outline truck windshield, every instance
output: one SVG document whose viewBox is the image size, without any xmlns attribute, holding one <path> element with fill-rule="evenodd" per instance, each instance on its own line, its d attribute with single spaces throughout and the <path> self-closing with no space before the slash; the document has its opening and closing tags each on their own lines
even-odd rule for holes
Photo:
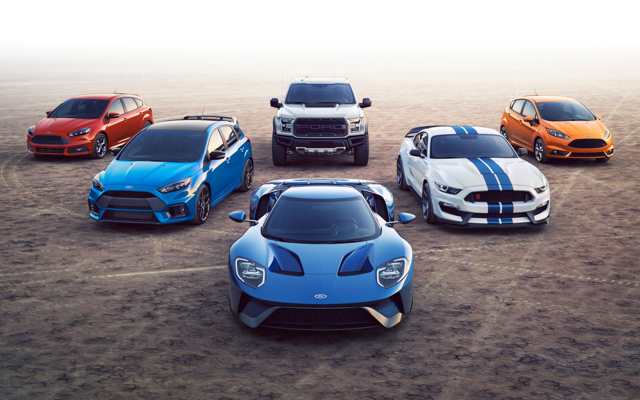
<svg viewBox="0 0 640 400">
<path fill-rule="evenodd" d="M 262 232 L 265 237 L 276 241 L 307 243 L 342 243 L 364 241 L 379 236 L 380 229 L 370 209 L 363 198 L 331 199 L 309 199 L 289 197 L 284 196 L 279 199 L 270 214 Z"/>
<path fill-rule="evenodd" d="M 325 84 L 295 83 L 290 86 L 285 101 L 286 104 L 303 104 L 310 107 L 317 106 L 315 107 L 324 106 L 331 107 L 340 104 L 356 104 L 355 97 L 350 85 L 346 83 Z"/>
<path fill-rule="evenodd" d="M 49 118 L 66 118 L 89 119 L 95 119 L 100 117 L 105 110 L 108 103 L 108 100 L 92 99 L 71 99 L 65 101 L 57 107 L 49 114 Z"/>
</svg>

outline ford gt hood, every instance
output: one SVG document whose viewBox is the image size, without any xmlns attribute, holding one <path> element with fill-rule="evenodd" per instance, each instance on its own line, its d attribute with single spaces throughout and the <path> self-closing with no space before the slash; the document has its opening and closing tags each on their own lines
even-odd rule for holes
<svg viewBox="0 0 640 400">
<path fill-rule="evenodd" d="M 38 122 L 35 129 L 36 134 L 54 134 L 65 135 L 77 129 L 91 126 L 96 121 L 92 119 L 62 118 L 45 118 Z"/>
<path fill-rule="evenodd" d="M 546 121 L 545 119 L 544 123 L 547 127 L 561 131 L 573 139 L 602 139 L 606 128 L 604 124 L 600 120 L 588 121 Z"/>
<path fill-rule="evenodd" d="M 192 176 L 196 171 L 200 163 L 155 162 L 147 161 L 126 161 L 114 160 L 106 170 L 103 176 L 103 183 L 107 189 L 109 185 L 123 185 L 153 187 L 157 188 Z"/>
<path fill-rule="evenodd" d="M 513 186 L 538 187 L 544 185 L 544 178 L 541 172 L 534 166 L 526 161 L 519 158 L 491 158 L 492 163 L 485 163 L 474 161 L 479 159 L 432 159 L 432 164 L 435 168 L 435 173 L 439 180 L 438 183 L 445 184 L 449 186 L 463 189 L 470 187 L 487 186 L 487 182 L 494 182 L 499 179 L 494 178 L 497 174 L 504 173 Z"/>
<path fill-rule="evenodd" d="M 306 118 L 357 118 L 363 116 L 363 112 L 356 104 L 350 105 L 337 105 L 334 107 L 308 107 L 304 105 L 286 105 L 279 109 L 277 113 L 279 117 Z"/>
</svg>

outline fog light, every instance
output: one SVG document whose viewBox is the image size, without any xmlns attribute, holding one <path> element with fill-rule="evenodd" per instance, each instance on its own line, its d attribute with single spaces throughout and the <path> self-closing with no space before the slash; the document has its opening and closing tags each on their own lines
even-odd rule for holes
<svg viewBox="0 0 640 400">
<path fill-rule="evenodd" d="M 181 204 L 182 205 L 177 205 L 169 207 L 169 213 L 173 218 L 186 216 L 186 209 L 185 205 Z"/>
<path fill-rule="evenodd" d="M 88 201 L 88 203 L 89 211 L 96 214 L 99 214 L 99 209 L 95 204 Z"/>
<path fill-rule="evenodd" d="M 69 148 L 69 152 L 72 153 L 78 153 L 87 152 L 88 150 L 86 146 L 76 146 L 78 147 L 73 147 Z"/>
</svg>

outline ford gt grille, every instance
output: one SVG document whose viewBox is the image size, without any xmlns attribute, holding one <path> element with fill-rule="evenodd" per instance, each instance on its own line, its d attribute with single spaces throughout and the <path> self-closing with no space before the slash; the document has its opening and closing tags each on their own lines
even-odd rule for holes
<svg viewBox="0 0 640 400">
<path fill-rule="evenodd" d="M 339 118 L 299 118 L 294 121 L 294 135 L 300 137 L 311 137 L 309 138 L 322 137 L 328 138 L 337 137 L 343 137 L 348 135 L 348 126 L 345 119 Z"/>
<path fill-rule="evenodd" d="M 570 142 L 569 146 L 575 148 L 600 148 L 606 146 L 606 142 L 604 140 L 600 139 L 577 139 Z"/>
<path fill-rule="evenodd" d="M 36 135 L 32 137 L 32 143 L 37 144 L 38 144 L 61 145 L 66 144 L 67 140 L 64 138 L 60 136 L 50 135 Z"/>
<path fill-rule="evenodd" d="M 329 330 L 350 329 L 369 328 L 381 325 L 364 309 L 359 307 L 339 308 L 322 308 L 303 307 L 299 308 L 280 308 L 273 312 L 265 321 L 262 325 L 266 327 L 285 329 L 316 330 Z"/>
<path fill-rule="evenodd" d="M 532 200 L 532 194 L 526 191 L 511 191 L 508 190 L 504 191 L 488 191 L 472 192 L 466 196 L 465 200 L 469 202 L 484 202 L 488 203 L 511 202 L 527 202 Z"/>
</svg>

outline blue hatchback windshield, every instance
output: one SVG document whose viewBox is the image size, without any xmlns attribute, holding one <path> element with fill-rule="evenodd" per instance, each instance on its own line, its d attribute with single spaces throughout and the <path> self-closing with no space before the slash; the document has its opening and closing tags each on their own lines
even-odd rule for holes
<svg viewBox="0 0 640 400">
<path fill-rule="evenodd" d="M 515 158 L 517 156 L 510 144 L 501 136 L 496 135 L 440 135 L 434 136 L 431 140 L 431 159 L 461 158 L 478 158 L 482 157 L 495 158 Z"/>
<path fill-rule="evenodd" d="M 302 83 L 298 84 L 292 84 L 289 88 L 285 101 L 286 104 L 303 104 L 310 107 L 317 106 L 334 106 L 337 104 L 355 104 L 355 98 L 350 85 L 345 83 L 327 84 L 319 84 Z"/>
<path fill-rule="evenodd" d="M 49 115 L 50 118 L 66 118 L 89 119 L 95 119 L 100 117 L 105 110 L 108 103 L 108 100 L 92 99 L 70 99 L 61 104 L 53 111 Z"/>
<path fill-rule="evenodd" d="M 305 199 L 285 197 L 281 197 L 271 212 L 263 229 L 263 235 L 270 239 L 287 242 L 314 243 L 341 243 L 362 241 L 371 239 L 379 235 L 380 229 L 370 209 L 363 198 L 354 198 L 333 200 Z"/>
<path fill-rule="evenodd" d="M 537 105 L 543 120 L 552 121 L 591 121 L 595 120 L 595 116 L 583 105 L 576 101 L 555 101 L 551 102 L 539 102 Z"/>
<path fill-rule="evenodd" d="M 150 128 L 141 132 L 133 138 L 129 144 L 127 144 L 119 155 L 118 160 L 125 161 L 145 161 L 168 162 L 194 162 L 199 160 L 203 154 L 207 136 L 204 132 L 196 131 L 180 131 L 156 130 Z"/>
</svg>

